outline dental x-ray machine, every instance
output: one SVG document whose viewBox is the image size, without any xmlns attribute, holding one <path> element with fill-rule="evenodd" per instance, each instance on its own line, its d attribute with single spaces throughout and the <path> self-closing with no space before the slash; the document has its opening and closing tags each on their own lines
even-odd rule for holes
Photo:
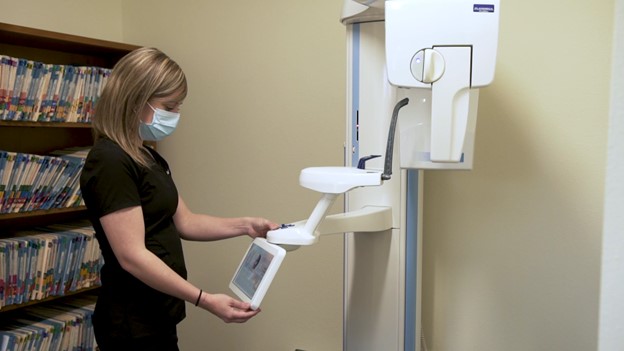
<svg viewBox="0 0 624 351">
<path fill-rule="evenodd" d="M 314 167 L 301 170 L 300 185 L 323 194 L 308 220 L 289 224 L 268 233 L 267 240 L 290 250 L 315 243 L 322 234 L 345 233 L 344 350 L 362 351 L 394 350 L 421 351 L 422 188 L 424 169 L 472 169 L 479 87 L 488 86 L 494 78 L 500 9 L 498 0 L 345 0 L 341 20 L 347 27 L 348 82 L 346 167 Z M 345 212 L 337 215 L 325 216 L 336 197 L 345 193 Z M 394 155 L 395 145 L 400 156 Z"/>
</svg>

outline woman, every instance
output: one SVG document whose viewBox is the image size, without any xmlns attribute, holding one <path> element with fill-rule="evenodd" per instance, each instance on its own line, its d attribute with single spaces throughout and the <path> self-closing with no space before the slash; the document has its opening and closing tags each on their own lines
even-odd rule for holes
<svg viewBox="0 0 624 351">
<path fill-rule="evenodd" d="M 244 322 L 256 315 L 259 311 L 251 311 L 249 305 L 222 294 L 210 294 L 188 282 L 180 239 L 202 241 L 223 239 L 241 235 L 253 237 L 265 236 L 268 230 L 276 228 L 277 224 L 262 218 L 221 218 L 192 213 L 177 192 L 166 161 L 155 151 L 142 145 L 144 140 L 157 141 L 172 133 L 180 119 L 179 109 L 187 93 L 186 77 L 179 66 L 165 54 L 154 48 L 142 48 L 129 53 L 116 64 L 97 104 L 93 125 L 95 143 L 88 156 L 80 180 L 81 190 L 105 260 L 101 273 L 102 283 L 93 319 L 96 339 L 101 351 L 116 350 L 178 350 L 176 326 L 185 316 L 185 300 L 211 312 L 226 322 Z"/>
</svg>

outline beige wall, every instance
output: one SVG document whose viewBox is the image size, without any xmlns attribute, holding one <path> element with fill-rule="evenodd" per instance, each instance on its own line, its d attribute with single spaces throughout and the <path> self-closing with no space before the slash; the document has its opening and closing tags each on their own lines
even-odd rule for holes
<svg viewBox="0 0 624 351">
<path fill-rule="evenodd" d="M 16 1 L 0 0 L 0 21 L 7 23 L 66 33 L 105 40 L 122 41 L 122 23 L 121 8 L 122 0 L 93 1 L 71 0 L 56 0 L 52 1 L 32 0 L 22 0 Z"/>
<path fill-rule="evenodd" d="M 481 93 L 474 171 L 468 172 L 426 172 L 425 181 L 424 327 L 430 351 L 592 350 L 596 348 L 600 249 L 607 126 L 613 0 L 599 0 L 590 2 L 510 0 L 502 2 L 500 42 L 496 81 Z M 189 78 L 191 92 L 183 108 L 183 121 L 174 135 L 159 147 L 170 163 L 181 193 L 193 210 L 226 216 L 261 215 L 283 223 L 306 217 L 318 196 L 297 186 L 298 171 L 306 166 L 342 164 L 345 99 L 345 64 L 344 27 L 337 22 L 342 1 L 176 1 L 116 1 L 98 2 L 55 1 L 42 8 L 38 1 L 11 2 L 12 13 L 0 11 L 0 21 L 163 48 L 183 66 Z M 226 325 L 212 316 L 189 305 L 188 318 L 179 326 L 183 350 L 340 350 L 342 345 L 342 242 L 339 236 L 323 238 L 320 244 L 289 254 L 259 316 L 245 325 Z M 248 241 L 240 238 L 230 242 L 185 245 L 191 281 L 210 291 L 228 292 L 227 283 Z M 76 21 L 58 21 L 69 13 Z M 2 0 L 0 8 L 7 9 L 7 0 Z"/>
<path fill-rule="evenodd" d="M 182 109 L 182 120 L 176 134 L 160 144 L 160 149 L 169 162 L 183 198 L 193 210 L 223 216 L 255 215 L 268 217 L 278 222 L 290 222 L 306 218 L 320 195 L 298 186 L 299 169 L 313 165 L 342 165 L 345 100 L 345 30 L 338 20 L 342 2 L 331 0 L 301 2 L 288 0 L 256 1 L 177 1 L 143 1 L 124 2 L 124 36 L 127 41 L 160 47 L 176 59 L 185 70 L 190 83 L 190 93 Z M 339 236 L 322 239 L 319 245 L 289 253 L 262 307 L 263 313 L 244 325 L 227 325 L 207 312 L 188 305 L 188 317 L 180 326 L 181 347 L 185 350 L 249 350 L 266 351 L 303 349 L 328 351 L 342 349 L 342 242 Z M 227 285 L 249 242 L 246 237 L 227 242 L 184 245 L 191 281 L 209 291 L 230 293 Z"/>
</svg>

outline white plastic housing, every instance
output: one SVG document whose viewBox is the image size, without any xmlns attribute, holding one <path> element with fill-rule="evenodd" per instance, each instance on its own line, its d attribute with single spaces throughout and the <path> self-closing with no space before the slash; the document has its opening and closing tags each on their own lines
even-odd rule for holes
<svg viewBox="0 0 624 351">
<path fill-rule="evenodd" d="M 381 5 L 377 7 L 371 7 L 352 0 L 345 0 L 342 10 L 341 17 L 341 22 L 344 24 L 348 24 L 365 22 L 378 21 L 384 21 L 384 10 L 383 1 L 380 1 Z"/>
<path fill-rule="evenodd" d="M 336 199 L 338 195 L 359 187 L 376 186 L 382 185 L 381 172 L 365 170 L 352 167 L 312 167 L 301 170 L 299 181 L 301 186 L 323 193 L 320 199 L 307 220 L 293 223 L 267 233 L 267 240 L 272 243 L 285 246 L 290 250 L 302 245 L 311 245 L 317 242 L 320 234 L 316 231 L 326 216 L 327 212 Z M 375 215 L 380 211 L 367 211 L 351 218 L 345 217 L 351 222 L 369 215 Z"/>
<path fill-rule="evenodd" d="M 451 142 L 462 139 L 463 145 L 459 158 L 459 162 L 454 163 L 446 162 L 435 162 L 431 160 L 432 136 L 431 130 L 433 121 L 431 110 L 432 91 L 428 89 L 398 89 L 397 95 L 402 98 L 407 96 L 410 100 L 409 104 L 402 108 L 399 118 L 397 131 L 399 135 L 400 149 L 399 156 L 401 168 L 410 169 L 459 170 L 471 170 L 473 166 L 478 104 L 479 89 L 469 89 L 468 113 L 462 121 L 457 121 L 451 131 L 458 134 L 451 137 Z"/>
<path fill-rule="evenodd" d="M 364 186 L 377 186 L 382 184 L 381 172 L 361 169 L 353 167 L 310 167 L 302 170 L 300 174 L 299 181 L 300 185 L 309 189 L 324 193 L 339 194 L 344 193 L 354 188 Z"/>
<path fill-rule="evenodd" d="M 447 66 L 454 64 L 468 64 L 470 76 L 466 77 L 471 88 L 488 86 L 493 80 L 494 76 L 498 42 L 499 20 L 499 0 L 488 0 L 480 1 L 481 5 L 476 5 L 475 1 L 459 0 L 389 0 L 385 4 L 386 51 L 388 78 L 392 85 L 403 87 L 431 88 L 431 85 L 418 82 L 411 72 L 411 59 L 422 49 L 439 49 L 443 47 L 465 47 L 471 55 L 463 62 L 450 62 L 444 54 Z"/>
<path fill-rule="evenodd" d="M 499 11 L 499 0 L 487 0 L 475 5 L 474 1 L 458 0 L 391 0 L 386 2 L 385 10 L 386 48 L 386 63 L 389 82 L 393 85 L 404 88 L 423 88 L 432 90 L 431 104 L 430 149 L 429 159 L 433 162 L 461 162 L 464 152 L 465 138 L 470 121 L 469 116 L 472 112 L 476 116 L 476 109 L 470 105 L 476 95 L 475 89 L 489 85 L 493 81 L 498 43 Z"/>
</svg>

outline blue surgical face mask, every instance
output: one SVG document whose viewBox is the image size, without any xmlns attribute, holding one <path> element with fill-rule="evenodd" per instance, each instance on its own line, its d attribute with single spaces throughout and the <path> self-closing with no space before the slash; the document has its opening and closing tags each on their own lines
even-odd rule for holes
<svg viewBox="0 0 624 351">
<path fill-rule="evenodd" d="M 152 107 L 148 102 L 148 106 L 154 111 L 152 121 L 149 125 L 142 121 L 139 128 L 140 135 L 143 140 L 152 141 L 157 141 L 161 140 L 167 136 L 171 135 L 177 126 L 181 114 Z"/>
</svg>

